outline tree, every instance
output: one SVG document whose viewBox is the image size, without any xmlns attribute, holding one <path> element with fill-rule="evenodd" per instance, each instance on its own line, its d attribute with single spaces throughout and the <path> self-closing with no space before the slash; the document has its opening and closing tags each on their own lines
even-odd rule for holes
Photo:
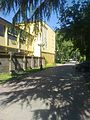
<svg viewBox="0 0 90 120">
<path fill-rule="evenodd" d="M 67 39 L 63 39 L 63 34 L 62 34 L 60 29 L 57 29 L 56 32 L 56 62 L 60 63 L 64 63 L 68 61 L 70 60 L 68 59 L 76 59 L 77 56 L 78 60 L 80 55 L 78 49 L 74 50 L 74 46 L 71 40 L 66 41 L 68 40 Z"/>
<path fill-rule="evenodd" d="M 27 21 L 28 19 L 30 20 L 34 19 L 34 20 L 38 19 L 40 19 L 38 20 L 43 19 L 43 17 L 49 18 L 52 12 L 53 11 L 57 12 L 59 10 L 62 8 L 63 8 L 63 6 L 66 0 L 0 0 L 0 10 L 4 12 L 5 14 L 5 12 L 9 13 L 11 13 L 9 12 L 13 10 L 15 13 L 15 15 L 13 19 L 13 22 Z"/>
<path fill-rule="evenodd" d="M 62 27 L 61 29 L 64 36 L 64 39 L 65 37 L 68 41 L 69 40 L 71 39 L 74 45 L 74 48 L 78 48 L 80 51 L 81 55 L 85 55 L 86 56 L 86 60 L 89 61 L 90 59 L 90 1 L 88 0 L 87 1 L 81 2 L 76 2 L 74 1 L 72 6 L 67 7 L 69 6 L 67 6 L 65 10 L 61 15 L 60 20 L 62 23 Z"/>
</svg>

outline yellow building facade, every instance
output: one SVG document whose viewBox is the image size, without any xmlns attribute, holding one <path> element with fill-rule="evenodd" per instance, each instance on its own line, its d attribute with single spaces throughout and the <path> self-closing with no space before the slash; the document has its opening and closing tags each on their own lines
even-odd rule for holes
<svg viewBox="0 0 90 120">
<path fill-rule="evenodd" d="M 13 25 L 7 21 L 1 18 L 0 19 L 0 53 L 4 52 L 8 52 L 12 51 L 13 53 L 18 52 L 16 53 L 20 52 L 18 53 L 24 53 L 29 56 L 44 57 L 46 61 L 46 63 L 55 63 L 55 32 L 44 22 L 30 22 L 22 23 L 18 24 L 13 27 Z"/>
<path fill-rule="evenodd" d="M 38 22 L 29 22 L 21 24 L 19 24 L 19 27 L 24 30 L 28 32 L 29 33 L 34 36 L 34 39 L 32 43 L 33 51 L 33 55 L 39 57 L 40 57 L 40 48 L 42 52 L 42 56 L 45 57 L 46 61 L 46 63 L 51 63 L 51 64 L 55 63 L 55 33 L 53 29 L 44 22 L 40 22 L 36 21 Z"/>
</svg>

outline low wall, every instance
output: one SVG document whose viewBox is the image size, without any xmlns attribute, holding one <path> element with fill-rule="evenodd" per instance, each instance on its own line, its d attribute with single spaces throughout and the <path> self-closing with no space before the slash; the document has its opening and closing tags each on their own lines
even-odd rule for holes
<svg viewBox="0 0 90 120">
<path fill-rule="evenodd" d="M 42 52 L 42 56 L 45 58 L 46 62 L 46 63 L 50 64 L 54 64 L 55 62 L 55 54 Z"/>
<path fill-rule="evenodd" d="M 31 68 L 32 69 L 36 67 L 38 67 L 39 69 L 40 65 L 40 60 L 41 58 L 39 57 L 28 56 L 22 55 L 17 55 L 19 56 L 15 55 L 0 55 L 0 73 L 2 73 L 14 71 L 18 71 L 25 70 Z M 42 58 L 42 62 L 43 67 L 45 67 L 45 60 L 46 59 Z"/>
</svg>

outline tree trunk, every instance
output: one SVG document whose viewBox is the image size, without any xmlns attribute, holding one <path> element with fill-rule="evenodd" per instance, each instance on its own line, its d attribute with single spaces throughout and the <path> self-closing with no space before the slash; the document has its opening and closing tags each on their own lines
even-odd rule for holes
<svg viewBox="0 0 90 120">
<path fill-rule="evenodd" d="M 90 48 L 88 48 L 86 52 L 86 61 L 90 61 Z"/>
</svg>

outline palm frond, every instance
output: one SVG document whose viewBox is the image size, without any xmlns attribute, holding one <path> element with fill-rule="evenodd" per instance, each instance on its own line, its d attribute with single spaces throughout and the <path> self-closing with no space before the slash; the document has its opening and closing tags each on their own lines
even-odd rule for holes
<svg viewBox="0 0 90 120">
<path fill-rule="evenodd" d="M 0 10 L 5 12 L 6 11 L 8 13 L 10 13 L 11 10 L 17 11 L 15 14 L 14 19 L 13 17 L 14 22 L 20 20 L 20 16 L 24 22 L 26 19 L 32 19 L 32 18 L 36 19 L 40 19 L 44 17 L 48 19 L 49 19 L 52 12 L 52 11 L 57 12 L 60 10 L 60 7 L 62 4 L 63 6 L 66 0 L 0 0 Z"/>
</svg>

